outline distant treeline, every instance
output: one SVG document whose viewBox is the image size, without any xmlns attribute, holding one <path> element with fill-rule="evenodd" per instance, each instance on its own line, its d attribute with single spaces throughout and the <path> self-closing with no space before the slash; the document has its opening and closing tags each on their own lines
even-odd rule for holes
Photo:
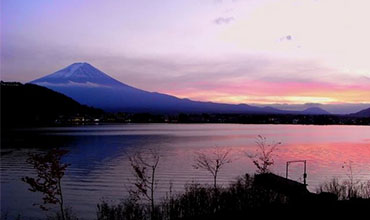
<svg viewBox="0 0 370 220">
<path fill-rule="evenodd" d="M 253 124 L 303 124 L 326 125 L 370 125 L 370 117 L 354 117 L 346 115 L 298 115 L 266 114 L 184 114 L 184 113 L 173 115 L 164 115 L 145 113 L 138 113 L 134 114 L 130 113 L 117 113 L 115 114 L 107 114 L 103 121 L 110 122 L 133 123 L 230 123 Z"/>
</svg>

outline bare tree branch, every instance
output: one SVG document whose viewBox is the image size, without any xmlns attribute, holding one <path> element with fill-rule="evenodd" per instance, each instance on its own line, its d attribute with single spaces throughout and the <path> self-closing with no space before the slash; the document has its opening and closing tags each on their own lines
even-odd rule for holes
<svg viewBox="0 0 370 220">
<path fill-rule="evenodd" d="M 151 203 L 151 208 L 152 220 L 154 217 L 154 210 L 155 206 L 154 201 L 154 195 L 156 183 L 155 174 L 159 163 L 160 157 L 159 153 L 155 149 L 151 149 L 147 152 L 137 152 L 133 155 L 129 157 L 130 164 L 133 170 L 133 175 L 135 179 L 134 185 L 136 190 L 131 190 L 129 191 L 131 195 L 138 199 L 143 198 Z"/>
<path fill-rule="evenodd" d="M 257 153 L 255 154 L 247 154 L 247 156 L 251 159 L 252 159 L 253 164 L 257 167 L 257 173 L 269 173 L 271 172 L 270 167 L 275 164 L 274 163 L 274 159 L 273 158 L 274 154 L 281 142 L 277 142 L 267 143 L 267 138 L 260 135 L 259 134 L 255 142 L 258 148 L 257 149 Z"/>
<path fill-rule="evenodd" d="M 196 158 L 194 159 L 195 163 L 193 166 L 196 169 L 201 169 L 209 172 L 213 176 L 214 188 L 218 187 L 217 186 L 217 176 L 221 168 L 225 165 L 232 162 L 232 161 L 229 155 L 231 150 L 222 150 L 218 149 L 211 153 L 198 152 L 194 153 L 196 154 Z"/>
</svg>

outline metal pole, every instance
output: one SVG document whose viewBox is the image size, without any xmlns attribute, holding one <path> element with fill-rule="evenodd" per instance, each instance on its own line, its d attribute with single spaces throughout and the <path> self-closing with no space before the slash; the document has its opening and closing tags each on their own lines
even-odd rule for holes
<svg viewBox="0 0 370 220">
<path fill-rule="evenodd" d="M 288 179 L 288 170 L 289 162 L 287 162 L 286 165 L 286 179 Z"/>
<path fill-rule="evenodd" d="M 307 175 L 306 170 L 306 160 L 304 160 L 304 174 L 303 175 L 304 183 L 305 187 L 307 185 L 306 182 Z"/>
<path fill-rule="evenodd" d="M 304 167 L 303 180 L 305 186 L 307 186 L 306 181 L 307 176 L 306 167 L 307 169 L 306 164 L 306 160 L 295 160 L 291 161 L 287 161 L 286 164 L 286 179 L 288 179 L 289 165 L 291 163 L 299 162 L 303 162 L 304 163 Z"/>
</svg>

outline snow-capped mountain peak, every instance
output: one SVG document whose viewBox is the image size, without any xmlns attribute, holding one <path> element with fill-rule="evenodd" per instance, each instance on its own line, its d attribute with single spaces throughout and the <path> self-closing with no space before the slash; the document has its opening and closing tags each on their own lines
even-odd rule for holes
<svg viewBox="0 0 370 220">
<path fill-rule="evenodd" d="M 85 71 L 82 70 L 90 67 L 87 66 L 91 66 L 87 63 L 74 63 L 65 68 L 54 73 L 48 76 L 51 78 L 67 78 L 71 77 L 77 73 L 79 75 L 83 77 L 87 75 L 80 74 Z"/>
<path fill-rule="evenodd" d="M 41 85 L 45 85 L 56 84 L 59 86 L 65 86 L 78 84 L 82 85 L 91 86 L 91 85 L 98 86 L 126 86 L 126 85 L 114 79 L 91 65 L 85 62 L 81 63 L 75 63 L 44 77 L 35 80 L 30 83 Z"/>
</svg>

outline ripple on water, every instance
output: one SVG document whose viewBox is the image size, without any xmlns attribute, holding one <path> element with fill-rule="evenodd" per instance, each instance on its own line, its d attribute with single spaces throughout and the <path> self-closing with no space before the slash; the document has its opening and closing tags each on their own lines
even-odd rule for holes
<svg viewBox="0 0 370 220">
<path fill-rule="evenodd" d="M 212 179 L 208 172 L 192 169 L 195 151 L 210 152 L 217 148 L 225 148 L 232 149 L 233 163 L 227 165 L 220 173 L 218 183 L 225 186 L 238 176 L 247 173 L 253 173 L 255 169 L 250 159 L 245 156 L 245 152 L 255 152 L 255 140 L 256 135 L 265 135 L 269 141 L 279 141 L 283 142 L 276 153 L 274 170 L 276 174 L 285 175 L 285 162 L 289 160 L 306 159 L 307 163 L 309 189 L 313 191 L 318 185 L 335 177 L 346 178 L 346 170 L 342 168 L 343 162 L 353 160 L 354 175 L 357 180 L 370 180 L 370 142 L 365 138 L 370 132 L 370 127 L 340 126 L 244 125 L 182 125 L 151 124 L 147 125 L 112 125 L 93 127 L 86 126 L 69 128 L 44 128 L 37 131 L 48 136 L 47 140 L 57 140 L 52 146 L 57 146 L 62 137 L 61 147 L 69 149 L 70 153 L 62 161 L 72 164 L 67 171 L 62 184 L 67 204 L 73 207 L 78 216 L 87 219 L 96 217 L 96 204 L 103 198 L 116 202 L 125 197 L 132 182 L 132 174 L 127 156 L 138 150 L 142 151 L 147 149 L 154 148 L 158 149 L 162 156 L 156 177 L 158 181 L 157 194 L 158 199 L 166 195 L 170 188 L 170 182 L 174 193 L 184 191 L 184 185 L 192 183 L 212 184 Z M 26 140 L 28 146 L 36 147 L 24 149 L 20 147 L 10 153 L 1 156 L 1 208 L 23 216 L 36 217 L 44 216 L 37 207 L 33 207 L 32 203 L 40 201 L 40 196 L 27 190 L 27 185 L 20 180 L 21 177 L 32 175 L 36 172 L 26 162 L 28 152 L 42 152 L 37 147 L 48 145 L 40 138 L 34 142 Z M 290 178 L 301 181 L 302 165 L 292 166 L 289 174 Z"/>
</svg>

